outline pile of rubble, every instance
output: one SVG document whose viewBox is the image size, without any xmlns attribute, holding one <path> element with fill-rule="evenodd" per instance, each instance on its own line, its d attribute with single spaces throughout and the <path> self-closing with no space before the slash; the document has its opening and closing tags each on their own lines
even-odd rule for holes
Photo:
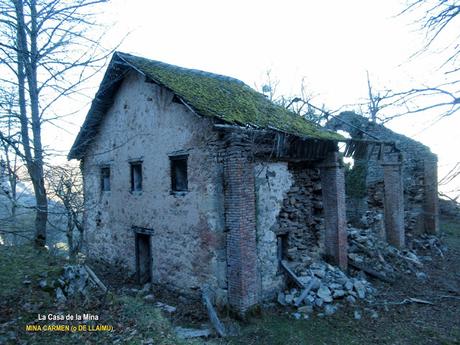
<svg viewBox="0 0 460 345">
<path fill-rule="evenodd" d="M 278 302 L 282 305 L 292 305 L 297 307 L 297 313 L 294 313 L 294 317 L 299 318 L 303 317 L 307 318 L 315 309 L 324 315 L 333 315 L 343 303 L 355 304 L 358 299 L 372 299 L 375 290 L 370 283 L 363 278 L 350 278 L 338 268 L 322 262 L 316 262 L 307 267 L 300 264 L 292 268 L 298 279 L 304 287 L 301 289 L 294 288 L 278 294 Z"/>
<path fill-rule="evenodd" d="M 424 235 L 410 241 L 410 247 L 413 249 L 406 249 L 400 250 L 388 244 L 370 229 L 366 229 L 348 228 L 348 240 L 349 244 L 348 253 L 349 265 L 385 281 L 393 281 L 400 273 L 410 274 L 412 273 L 418 276 L 423 276 L 424 261 L 431 261 L 431 256 L 418 255 L 417 251 L 423 249 L 437 250 L 439 255 L 443 255 L 444 246 L 442 245 L 437 237 Z"/>
<path fill-rule="evenodd" d="M 38 282 L 39 287 L 44 290 L 55 294 L 57 302 L 61 303 L 65 303 L 67 299 L 76 296 L 82 296 L 87 298 L 91 288 L 95 287 L 97 285 L 106 289 L 100 281 L 95 275 L 94 272 L 85 265 L 67 265 L 63 267 L 63 272 L 59 278 L 50 281 L 45 273 Z"/>
<path fill-rule="evenodd" d="M 348 255 L 351 272 L 356 277 L 349 277 L 338 268 L 320 261 L 310 264 L 308 260 L 286 262 L 282 263 L 291 277 L 298 287 L 278 293 L 278 303 L 285 306 L 295 306 L 298 310 L 292 315 L 297 318 L 308 318 L 308 314 L 318 311 L 320 315 L 330 315 L 335 313 L 341 305 L 349 304 L 353 306 L 358 300 L 372 301 L 376 290 L 365 278 L 369 276 L 391 283 L 401 274 L 414 274 L 418 280 L 427 280 L 427 275 L 423 271 L 424 263 L 432 260 L 431 254 L 442 256 L 447 249 L 436 236 L 423 235 L 410 239 L 407 249 L 399 250 L 385 241 L 379 228 L 382 219 L 381 215 L 368 214 L 370 219 L 362 219 L 368 226 L 364 229 L 348 227 Z"/>
<path fill-rule="evenodd" d="M 89 275 L 84 266 L 80 265 L 65 265 L 63 273 L 59 279 L 57 279 L 56 295 L 57 301 L 65 301 L 67 297 L 71 297 L 78 293 L 80 293 L 85 296 L 87 296 L 87 293 L 90 282 Z"/>
</svg>

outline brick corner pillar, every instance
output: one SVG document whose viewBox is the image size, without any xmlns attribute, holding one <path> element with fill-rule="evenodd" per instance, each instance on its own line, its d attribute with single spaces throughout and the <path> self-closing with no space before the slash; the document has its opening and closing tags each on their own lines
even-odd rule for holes
<svg viewBox="0 0 460 345">
<path fill-rule="evenodd" d="M 424 160 L 424 206 L 423 204 L 424 212 L 424 227 L 425 233 L 430 234 L 437 234 L 439 231 L 439 208 L 437 170 L 437 157 L 432 157 L 434 158 Z"/>
<path fill-rule="evenodd" d="M 348 267 L 347 250 L 347 239 L 346 210 L 345 195 L 345 182 L 343 166 L 339 160 L 337 152 L 330 152 L 324 161 L 319 165 L 321 173 L 321 179 L 323 202 L 325 217 L 325 243 L 326 259 L 337 265 L 344 270 Z"/>
<path fill-rule="evenodd" d="M 258 304 L 260 300 L 260 275 L 258 271 L 257 258 L 256 227 L 256 216 L 254 166 L 250 158 L 249 151 L 244 144 L 238 142 L 238 139 L 230 138 L 225 151 L 224 166 L 224 184 L 225 218 L 227 233 L 227 265 L 228 299 L 230 308 L 240 316 L 244 318 L 247 312 Z"/>
<path fill-rule="evenodd" d="M 385 227 L 386 235 L 388 243 L 398 248 L 403 248 L 405 244 L 404 213 L 404 198 L 403 191 L 402 168 L 402 163 L 398 161 L 399 162 L 383 162 L 382 164 L 384 172 L 384 207 Z"/>
</svg>

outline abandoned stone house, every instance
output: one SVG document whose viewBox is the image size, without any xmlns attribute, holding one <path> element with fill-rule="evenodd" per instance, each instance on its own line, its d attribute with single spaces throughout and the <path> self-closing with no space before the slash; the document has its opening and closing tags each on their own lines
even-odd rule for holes
<svg viewBox="0 0 460 345">
<path fill-rule="evenodd" d="M 198 294 L 204 285 L 212 287 L 217 305 L 228 305 L 241 315 L 262 301 L 273 298 L 286 283 L 280 266 L 280 259 L 307 261 L 322 256 L 343 268 L 347 267 L 347 235 L 344 168 L 340 158 L 338 142 L 346 142 L 348 155 L 353 155 L 364 145 L 366 150 L 377 145 L 375 140 L 347 139 L 337 133 L 315 125 L 273 103 L 239 80 L 211 73 L 179 67 L 119 52 L 114 54 L 85 121 L 69 154 L 69 159 L 80 159 L 84 181 L 86 249 L 88 256 L 128 267 L 142 283 L 148 281 L 190 295 Z M 385 212 L 386 230 L 389 234 L 405 232 L 401 223 L 403 196 L 402 184 L 396 183 L 401 177 L 400 162 L 387 162 L 384 178 L 393 182 L 385 184 Z M 395 143 L 377 142 L 383 153 Z"/>
</svg>

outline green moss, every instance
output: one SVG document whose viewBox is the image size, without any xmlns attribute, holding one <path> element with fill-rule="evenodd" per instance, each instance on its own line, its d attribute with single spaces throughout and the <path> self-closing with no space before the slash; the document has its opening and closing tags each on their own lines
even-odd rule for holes
<svg viewBox="0 0 460 345">
<path fill-rule="evenodd" d="M 346 194 L 351 197 L 359 198 L 364 197 L 367 195 L 366 183 L 366 179 L 367 171 L 365 162 L 361 163 L 359 161 L 355 161 L 355 166 L 351 169 L 345 169 L 345 180 Z"/>
<path fill-rule="evenodd" d="M 339 134 L 327 130 L 310 122 L 286 109 L 271 102 L 263 95 L 257 92 L 239 80 L 196 70 L 182 68 L 164 63 L 122 53 L 118 53 L 120 57 L 157 83 L 166 87 L 171 90 L 202 115 L 220 118 L 229 123 L 240 125 L 251 125 L 261 128 L 272 128 L 302 137 L 320 139 L 344 139 Z"/>
</svg>

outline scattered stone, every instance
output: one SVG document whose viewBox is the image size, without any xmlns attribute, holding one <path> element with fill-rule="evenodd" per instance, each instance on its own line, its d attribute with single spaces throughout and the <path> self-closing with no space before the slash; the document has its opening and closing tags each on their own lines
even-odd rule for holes
<svg viewBox="0 0 460 345">
<path fill-rule="evenodd" d="M 333 294 L 333 298 L 335 298 L 333 299 L 343 297 L 345 295 L 345 291 L 343 290 L 335 290 Z"/>
<path fill-rule="evenodd" d="M 324 310 L 325 314 L 328 316 L 333 314 L 337 311 L 338 307 L 330 304 L 326 304 L 328 305 L 325 305 Z"/>
<path fill-rule="evenodd" d="M 324 285 L 320 286 L 320 287 L 317 292 L 318 297 L 328 303 L 332 302 L 332 298 L 331 293 L 328 287 Z"/>
<path fill-rule="evenodd" d="M 325 274 L 326 274 L 325 270 L 312 270 L 312 273 L 316 276 L 320 278 L 324 278 Z"/>
<path fill-rule="evenodd" d="M 356 298 L 350 295 L 346 297 L 346 301 L 351 304 L 355 304 L 356 302 Z"/>
<path fill-rule="evenodd" d="M 284 306 L 294 304 L 298 307 L 297 312 L 304 314 L 312 313 L 314 309 L 325 315 L 330 315 L 335 313 L 340 304 L 336 304 L 337 301 L 344 299 L 350 304 L 355 304 L 357 299 L 371 298 L 376 291 L 369 282 L 365 279 L 365 275 L 359 275 L 355 278 L 350 278 L 338 268 L 323 262 L 315 262 L 307 265 L 300 262 L 295 262 L 291 264 L 292 271 L 305 286 L 304 290 L 293 289 L 279 293 L 277 297 L 278 303 Z"/>
<path fill-rule="evenodd" d="M 360 320 L 362 316 L 361 315 L 360 311 L 356 310 L 354 312 L 354 319 L 356 320 Z"/>
<path fill-rule="evenodd" d="M 40 288 L 45 289 L 47 286 L 47 280 L 45 279 L 43 279 L 39 281 L 38 284 Z"/>
<path fill-rule="evenodd" d="M 173 306 L 171 306 L 161 302 L 157 302 L 156 301 L 155 306 L 168 313 L 170 313 L 170 314 L 175 312 L 177 308 Z"/>
<path fill-rule="evenodd" d="M 297 308 L 298 312 L 305 313 L 309 314 L 313 312 L 313 306 L 309 305 L 305 306 L 304 306 Z"/>
<path fill-rule="evenodd" d="M 287 294 L 285 297 L 285 303 L 289 304 L 293 304 L 292 303 L 294 299 L 294 295 L 290 294 Z"/>
<path fill-rule="evenodd" d="M 358 293 L 358 297 L 361 299 L 364 299 L 365 297 L 365 288 L 363 284 L 358 280 L 354 282 L 354 287 L 357 293 Z"/>
<path fill-rule="evenodd" d="M 153 294 L 149 294 L 143 297 L 143 299 L 147 302 L 153 302 L 155 300 L 155 296 Z"/>
<path fill-rule="evenodd" d="M 338 290 L 342 289 L 342 284 L 335 283 L 331 283 L 330 285 L 329 283 L 329 289 L 332 290 Z"/>
<path fill-rule="evenodd" d="M 59 303 L 62 303 L 66 301 L 67 299 L 64 294 L 61 288 L 59 286 L 56 290 L 56 298 Z"/>
<path fill-rule="evenodd" d="M 349 279 L 345 284 L 345 288 L 350 291 L 353 289 L 353 284 Z"/>
<path fill-rule="evenodd" d="M 322 307 L 324 303 L 323 299 L 318 297 L 318 298 L 315 299 L 315 302 L 316 306 L 321 307 Z"/>
<path fill-rule="evenodd" d="M 427 280 L 428 277 L 426 273 L 422 272 L 417 272 L 416 274 L 416 278 L 419 280 L 423 281 Z"/>
<path fill-rule="evenodd" d="M 64 273 L 60 278 L 63 283 L 60 286 L 66 297 L 72 296 L 77 293 L 81 293 L 85 295 L 87 289 L 89 285 L 89 275 L 85 268 L 81 265 L 65 265 L 64 268 Z"/>
<path fill-rule="evenodd" d="M 308 302 L 306 303 L 311 305 L 315 303 L 315 297 L 314 295 L 311 295 L 307 296 L 305 300 Z"/>
<path fill-rule="evenodd" d="M 144 284 L 144 285 L 141 291 L 139 292 L 144 293 L 148 293 L 151 289 L 151 283 L 148 283 Z"/>
<path fill-rule="evenodd" d="M 277 298 L 277 300 L 280 305 L 285 306 L 287 305 L 285 296 L 283 292 L 279 292 Z"/>
<path fill-rule="evenodd" d="M 291 315 L 297 320 L 299 320 L 301 317 L 302 315 L 298 312 L 296 312 Z"/>
<path fill-rule="evenodd" d="M 321 285 L 321 281 L 318 278 L 314 277 L 313 276 L 313 281 L 312 290 L 316 291 L 317 290 L 319 289 Z"/>
<path fill-rule="evenodd" d="M 208 337 L 212 334 L 210 329 L 196 329 L 188 328 L 176 327 L 174 330 L 178 337 L 182 339 L 194 338 L 199 337 Z"/>
</svg>

